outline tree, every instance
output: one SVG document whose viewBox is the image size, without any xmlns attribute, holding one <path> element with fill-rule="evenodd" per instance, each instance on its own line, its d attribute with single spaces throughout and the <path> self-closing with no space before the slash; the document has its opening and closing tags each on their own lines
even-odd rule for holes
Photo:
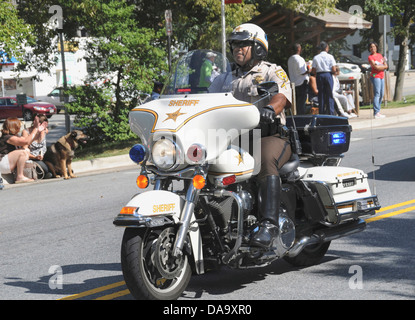
<svg viewBox="0 0 415 320">
<path fill-rule="evenodd" d="M 178 47 L 183 47 L 190 50 L 198 48 L 212 49 L 217 51 L 221 51 L 221 0 L 184 0 L 178 1 L 166 0 L 162 0 L 155 2 L 151 0 L 130 0 L 129 3 L 136 5 L 135 16 L 142 26 L 153 28 L 157 30 L 164 27 L 164 11 L 168 9 L 172 10 L 173 20 L 173 30 L 174 44 Z M 226 34 L 228 34 L 238 25 L 247 22 L 257 15 L 268 10 L 277 4 L 281 5 L 290 9 L 296 9 L 300 7 L 307 12 L 322 13 L 327 8 L 334 8 L 335 3 L 339 0 L 267 0 L 263 1 L 251 0 L 245 0 L 239 4 L 230 4 L 225 6 L 226 26 Z"/>
<path fill-rule="evenodd" d="M 91 83 L 97 81 L 106 82 L 116 101 L 102 99 L 104 93 L 97 87 L 93 95 L 107 102 L 98 105 L 88 99 L 91 103 L 89 108 L 85 108 L 84 102 L 78 99 L 78 103 L 73 103 L 71 109 L 77 113 L 79 122 L 84 121 L 85 115 L 90 121 L 90 127 L 102 129 L 102 136 L 107 140 L 126 140 L 132 137 L 128 123 L 128 112 L 137 105 L 137 97 L 140 92 L 151 92 L 154 79 L 159 79 L 167 67 L 165 59 L 165 51 L 159 48 L 158 39 L 161 36 L 152 29 L 139 27 L 137 21 L 133 19 L 134 6 L 128 4 L 124 1 L 108 1 L 97 6 L 96 14 L 101 19 L 102 23 L 96 26 L 96 19 L 82 21 L 85 27 L 91 35 L 87 45 L 87 60 L 94 60 L 99 67 L 90 77 Z M 84 97 L 85 92 L 93 90 L 89 85 L 84 91 L 74 90 L 78 97 Z"/>
<path fill-rule="evenodd" d="M 34 38 L 31 27 L 25 24 L 25 22 L 18 16 L 16 8 L 8 1 L 0 1 L 0 52 L 7 55 L 7 59 L 13 57 L 20 61 L 24 59 L 26 46 L 34 45 Z"/>
<path fill-rule="evenodd" d="M 415 3 L 410 0 L 402 0 L 398 1 L 394 0 L 368 0 L 362 3 L 363 14 L 365 19 L 373 22 L 374 27 L 370 30 L 364 32 L 364 48 L 367 48 L 367 41 L 374 40 L 379 43 L 381 49 L 380 51 L 385 55 L 381 39 L 381 35 L 378 31 L 378 17 L 381 15 L 390 15 L 393 22 L 393 27 L 391 33 L 397 40 L 398 38 L 400 44 L 398 65 L 396 71 L 397 78 L 395 85 L 394 101 L 398 101 L 402 100 L 402 94 L 405 75 L 406 57 L 408 49 L 408 40 L 410 36 L 409 30 L 411 22 L 415 17 Z M 355 4 L 355 0 L 340 0 L 339 3 L 343 9 L 351 5 Z M 389 61 L 389 66 L 393 62 Z"/>
<path fill-rule="evenodd" d="M 397 75 L 393 100 L 398 101 L 402 100 L 403 96 L 403 89 L 405 74 L 405 67 L 407 63 L 408 42 L 409 38 L 409 31 L 410 25 L 415 17 L 415 2 L 408 0 L 402 0 L 399 2 L 391 5 L 392 9 L 392 16 L 395 26 L 393 30 L 393 34 L 399 39 L 399 57 L 397 69 Z"/>
<path fill-rule="evenodd" d="M 365 12 L 369 13 L 373 21 L 380 15 L 389 14 L 394 24 L 392 31 L 393 36 L 399 40 L 400 44 L 398 65 L 396 71 L 397 79 L 396 77 L 395 90 L 393 100 L 398 101 L 402 100 L 403 87 L 405 75 L 406 57 L 408 49 L 409 29 L 411 21 L 415 18 L 415 3 L 410 0 L 402 0 L 398 1 L 394 0 L 368 0 L 365 4 Z"/>
<path fill-rule="evenodd" d="M 150 92 L 153 78 L 159 80 L 166 68 L 166 40 L 164 11 L 170 8 L 173 12 L 173 47 L 181 49 L 207 48 L 220 51 L 221 45 L 221 0 L 162 0 L 158 1 L 148 0 L 34 0 L 20 2 L 18 7 L 20 16 L 32 27 L 37 37 L 32 57 L 26 59 L 22 66 L 26 68 L 31 66 L 41 71 L 48 70 L 57 55 L 56 47 L 56 31 L 50 28 L 51 16 L 49 9 L 53 4 L 62 7 L 63 32 L 67 41 L 74 40 L 81 28 L 89 34 L 86 59 L 96 62 L 99 67 L 91 76 L 89 84 L 100 80 L 109 84 L 115 100 L 102 105 L 101 109 L 106 111 L 97 110 L 100 106 L 89 100 L 89 108 L 82 108 L 82 100 L 77 104 L 84 118 L 92 119 L 91 127 L 100 127 L 105 137 L 119 140 L 129 138 L 127 116 L 129 111 L 136 103 L 137 92 L 142 91 Z M 249 20 L 258 13 L 258 1 L 246 0 L 241 4 L 226 5 L 226 33 L 229 34 L 234 27 Z M 337 0 L 269 0 L 261 2 L 261 8 L 268 8 L 278 2 L 290 8 L 296 8 L 300 6 L 304 9 L 318 13 L 328 7 L 333 7 Z M 94 85 L 75 91 L 81 98 L 86 93 L 100 100 L 104 93 L 99 91 L 92 93 Z"/>
<path fill-rule="evenodd" d="M 161 31 L 157 32 L 149 28 L 141 27 L 134 15 L 135 6 L 124 0 L 120 1 L 112 0 L 87 0 L 82 2 L 75 0 L 44 1 L 36 0 L 32 2 L 22 2 L 19 6 L 20 15 L 37 31 L 38 41 L 34 50 L 39 61 L 46 60 L 35 64 L 31 58 L 24 67 L 34 66 L 39 71 L 47 70 L 55 61 L 49 57 L 58 56 L 53 40 L 56 36 L 56 31 L 48 27 L 52 16 L 48 10 L 53 4 L 62 7 L 63 19 L 63 32 L 67 41 L 80 41 L 77 37 L 80 29 L 85 29 L 89 36 L 86 42 L 86 60 L 95 62 L 98 67 L 86 80 L 86 86 L 79 89 L 74 89 L 73 93 L 78 95 L 75 102 L 69 107 L 72 112 L 78 113 L 75 123 L 81 125 L 85 128 L 89 126 L 96 131 L 98 127 L 101 131 L 95 135 L 106 140 L 125 140 L 132 137 L 128 122 L 128 113 L 137 103 L 138 92 L 151 92 L 154 79 L 159 79 L 167 67 L 165 59 L 166 53 L 159 40 Z M 86 91 L 101 102 L 99 105 L 90 101 L 80 101 Z M 104 92 L 99 88 L 89 84 L 96 83 L 106 83 Z M 33 19 L 33 11 L 39 12 L 37 19 Z M 86 124 L 81 118 L 89 119 Z"/>
</svg>

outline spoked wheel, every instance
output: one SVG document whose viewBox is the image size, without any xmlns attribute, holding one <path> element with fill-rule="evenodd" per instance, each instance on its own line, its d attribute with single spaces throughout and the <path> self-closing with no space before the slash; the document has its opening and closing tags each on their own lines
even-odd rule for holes
<svg viewBox="0 0 415 320">
<path fill-rule="evenodd" d="M 153 299 L 164 300 L 177 299 L 186 288 L 191 276 L 191 269 L 185 254 L 178 258 L 172 256 L 172 250 L 175 239 L 175 230 L 172 228 L 167 228 L 163 230 L 146 230 L 131 228 L 127 228 L 124 233 L 121 252 L 121 261 L 123 274 L 128 288 L 135 299 Z"/>
</svg>

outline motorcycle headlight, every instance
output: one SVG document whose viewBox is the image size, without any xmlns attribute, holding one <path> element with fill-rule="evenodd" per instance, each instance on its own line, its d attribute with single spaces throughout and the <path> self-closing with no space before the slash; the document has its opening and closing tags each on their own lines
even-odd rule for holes
<svg viewBox="0 0 415 320">
<path fill-rule="evenodd" d="M 175 143 L 168 139 L 161 139 L 153 144 L 152 151 L 152 159 L 155 165 L 160 169 L 167 170 L 171 168 L 175 165 L 178 151 Z"/>
</svg>

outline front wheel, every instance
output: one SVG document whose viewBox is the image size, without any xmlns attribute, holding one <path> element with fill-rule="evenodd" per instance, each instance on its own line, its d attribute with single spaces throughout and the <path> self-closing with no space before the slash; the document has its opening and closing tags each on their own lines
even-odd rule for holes
<svg viewBox="0 0 415 320">
<path fill-rule="evenodd" d="M 146 299 L 151 300 L 168 300 L 177 299 L 186 288 L 191 276 L 191 269 L 185 254 L 180 258 L 173 257 L 171 254 L 175 238 L 175 232 L 173 228 L 168 228 L 161 230 L 126 228 L 122 241 L 121 258 L 122 270 L 126 284 L 134 298 L 142 300 Z"/>
</svg>

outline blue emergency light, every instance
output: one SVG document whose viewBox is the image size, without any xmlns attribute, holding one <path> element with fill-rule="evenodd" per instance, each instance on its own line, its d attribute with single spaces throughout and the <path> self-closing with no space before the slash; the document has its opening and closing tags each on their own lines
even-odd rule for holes
<svg viewBox="0 0 415 320">
<path fill-rule="evenodd" d="M 139 163 L 147 159 L 148 153 L 147 149 L 145 146 L 140 144 L 136 144 L 130 149 L 129 154 L 130 157 L 133 162 Z"/>
<path fill-rule="evenodd" d="M 347 141 L 346 133 L 344 132 L 330 132 L 329 135 L 330 135 L 330 139 L 329 142 L 330 146 L 337 145 L 345 144 Z"/>
</svg>

